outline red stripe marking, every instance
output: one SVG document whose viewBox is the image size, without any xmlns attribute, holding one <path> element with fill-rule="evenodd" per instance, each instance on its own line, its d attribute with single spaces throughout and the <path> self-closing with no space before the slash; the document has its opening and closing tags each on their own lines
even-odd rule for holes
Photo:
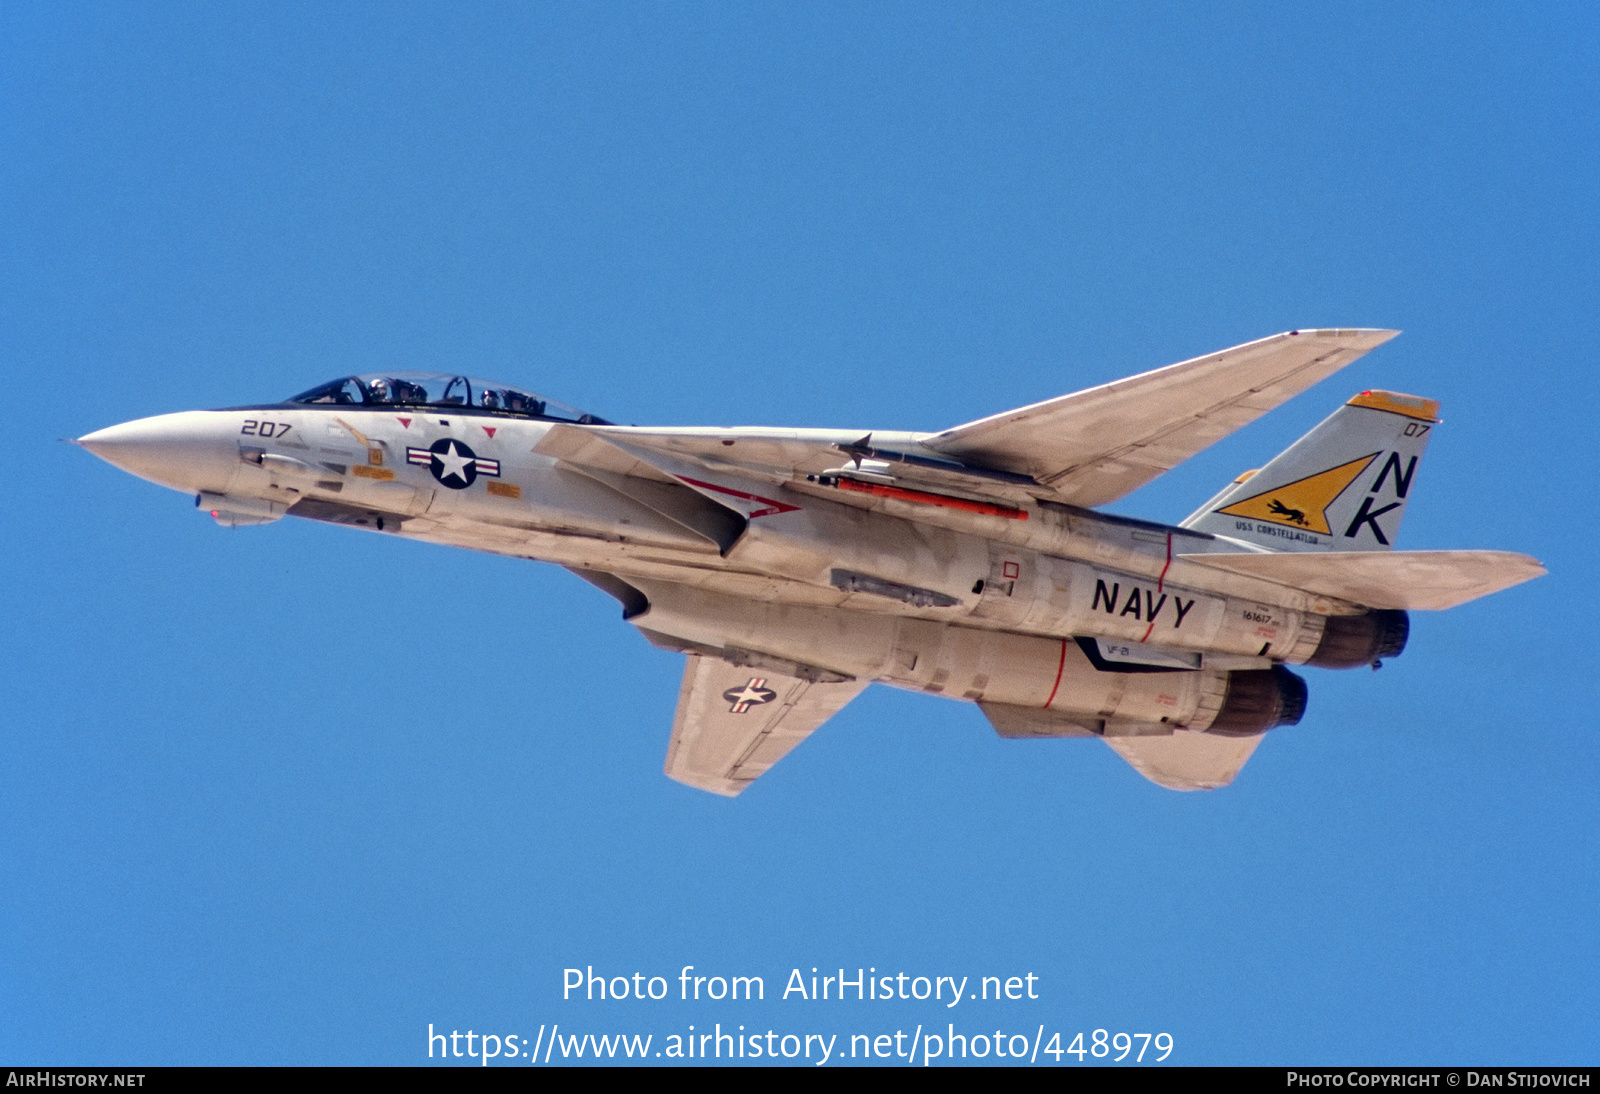
<svg viewBox="0 0 1600 1094">
<path fill-rule="evenodd" d="M 1028 520 L 1028 514 L 1025 510 L 888 485 L 869 483 L 840 477 L 835 484 L 839 489 L 987 515 L 1022 520 Z"/>
<path fill-rule="evenodd" d="M 790 505 L 777 500 L 720 486 L 710 483 L 682 476 L 676 476 L 682 481 L 691 485 L 747 500 L 767 503 L 768 508 L 753 511 L 749 514 L 751 518 L 799 510 L 800 506 Z"/>
<path fill-rule="evenodd" d="M 1067 643 L 1067 639 L 1061 639 L 1061 647 L 1060 660 L 1058 664 L 1058 670 L 1053 687 L 1044 705 L 1044 709 L 1048 709 L 1056 696 L 1064 671 Z"/>
<path fill-rule="evenodd" d="M 1170 567 L 1172 550 L 1172 536 L 1169 531 L 1166 535 L 1166 559 L 1165 564 L 1158 578 L 1157 591 L 1164 592 L 1164 578 Z M 1145 644 L 1153 631 L 1154 622 L 1152 620 L 1140 641 Z"/>
</svg>

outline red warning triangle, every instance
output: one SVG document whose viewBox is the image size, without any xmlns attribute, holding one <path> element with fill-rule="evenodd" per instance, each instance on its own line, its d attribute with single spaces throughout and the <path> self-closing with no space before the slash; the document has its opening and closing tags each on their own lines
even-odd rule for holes
<svg viewBox="0 0 1600 1094">
<path fill-rule="evenodd" d="M 481 426 L 491 440 L 496 432 L 496 427 Z"/>
<path fill-rule="evenodd" d="M 404 427 L 408 429 L 412 419 L 407 417 L 397 417 L 397 419 Z"/>
</svg>

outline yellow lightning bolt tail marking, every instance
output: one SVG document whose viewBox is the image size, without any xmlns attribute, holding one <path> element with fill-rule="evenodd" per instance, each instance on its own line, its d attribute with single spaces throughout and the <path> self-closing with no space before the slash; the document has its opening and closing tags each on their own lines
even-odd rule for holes
<svg viewBox="0 0 1600 1094">
<path fill-rule="evenodd" d="M 1326 535 L 1332 535 L 1326 517 L 1326 509 L 1381 453 L 1374 453 L 1243 500 L 1216 511 L 1221 514 L 1237 516 L 1320 533 Z"/>
</svg>

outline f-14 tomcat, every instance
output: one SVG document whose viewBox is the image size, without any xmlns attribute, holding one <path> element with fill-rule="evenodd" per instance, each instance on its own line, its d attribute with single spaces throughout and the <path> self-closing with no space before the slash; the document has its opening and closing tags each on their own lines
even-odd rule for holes
<svg viewBox="0 0 1600 1094">
<path fill-rule="evenodd" d="M 1424 449 L 1439 419 L 1435 400 L 1364 390 L 1260 470 L 1244 473 L 1175 526 L 1096 512 L 1395 336 L 1392 330 L 1293 331 L 941 431 L 621 427 L 511 386 L 461 376 L 403 373 L 340 378 L 273 405 L 159 415 L 96 431 L 77 443 L 126 471 L 195 496 L 198 507 L 226 526 L 262 524 L 293 516 L 563 565 L 622 602 L 623 616 L 656 645 L 688 654 L 665 764 L 669 777 L 718 794 L 737 795 L 873 681 L 974 702 L 1004 738 L 1100 737 L 1149 780 L 1177 790 L 1228 785 L 1268 730 L 1301 720 L 1308 688 L 1286 665 L 1373 667 L 1405 648 L 1409 609 L 1444 609 L 1545 573 L 1532 557 L 1502 552 L 1393 550 Z"/>
</svg>

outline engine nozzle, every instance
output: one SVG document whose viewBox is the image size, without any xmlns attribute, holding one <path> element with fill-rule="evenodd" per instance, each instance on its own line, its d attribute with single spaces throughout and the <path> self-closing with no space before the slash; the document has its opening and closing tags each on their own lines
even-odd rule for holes
<svg viewBox="0 0 1600 1094">
<path fill-rule="evenodd" d="M 1308 695 L 1307 685 L 1302 678 L 1279 664 L 1268 670 L 1250 670 L 1229 672 L 1227 691 L 1221 708 L 1206 732 L 1229 737 L 1255 736 L 1277 726 L 1298 724 L 1306 710 Z"/>
<path fill-rule="evenodd" d="M 1398 656 L 1405 648 L 1409 632 L 1409 616 L 1405 610 L 1375 610 L 1359 616 L 1335 616 L 1328 618 L 1321 640 L 1316 649 L 1306 663 L 1318 667 L 1349 668 L 1370 665 L 1383 659 Z"/>
</svg>

